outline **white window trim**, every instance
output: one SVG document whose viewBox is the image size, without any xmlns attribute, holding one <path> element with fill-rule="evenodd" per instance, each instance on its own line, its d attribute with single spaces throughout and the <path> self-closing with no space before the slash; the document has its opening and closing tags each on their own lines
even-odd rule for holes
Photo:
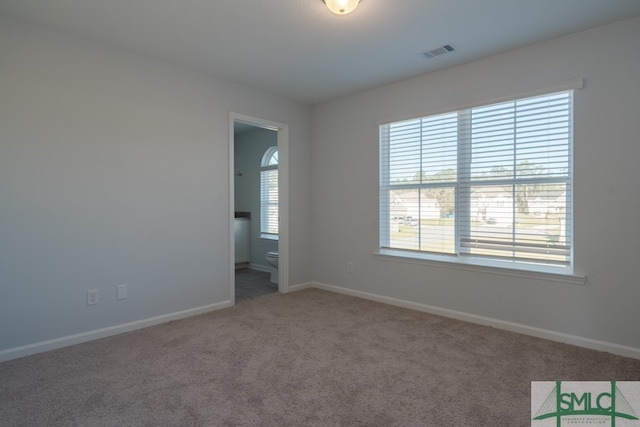
<svg viewBox="0 0 640 427">
<path fill-rule="evenodd" d="M 479 258 L 463 257 L 455 255 L 437 254 L 406 250 L 379 247 L 377 252 L 372 254 L 375 259 L 386 261 L 401 262 L 493 274 L 571 284 L 585 285 L 587 280 L 586 276 L 575 273 L 575 268 L 573 256 L 570 265 L 557 267 L 540 264 L 538 265 L 506 260 L 495 260 Z M 578 78 L 539 88 L 505 94 L 494 97 L 451 106 L 415 115 L 411 115 L 385 120 L 377 120 L 377 126 L 381 125 L 459 110 L 467 109 L 515 99 L 531 97 L 549 93 L 580 89 L 584 87 L 584 79 Z M 379 245 L 383 242 L 382 229 L 379 216 L 378 239 Z M 573 163 L 573 152 L 569 161 Z M 386 172 L 389 168 L 383 168 Z"/>
<path fill-rule="evenodd" d="M 463 103 L 453 104 L 441 108 L 431 109 L 417 113 L 390 117 L 386 119 L 382 119 L 375 121 L 378 126 L 407 120 L 416 119 L 427 116 L 442 114 L 454 111 L 478 107 L 480 106 L 509 101 L 518 98 L 525 98 L 557 92 L 580 89 L 584 88 L 584 79 L 577 78 L 546 86 L 526 90 L 510 92 L 492 97 L 488 97 Z"/>
<path fill-rule="evenodd" d="M 429 254 L 427 258 L 423 253 L 400 250 L 388 249 L 382 249 L 372 254 L 375 259 L 387 261 L 416 264 L 483 273 L 539 280 L 560 283 L 580 285 L 585 285 L 587 278 L 583 275 L 571 273 L 569 267 L 550 267 L 542 265 L 536 265 L 525 268 L 518 268 L 519 263 L 499 260 L 483 260 L 481 264 L 477 259 L 453 256 Z"/>
</svg>

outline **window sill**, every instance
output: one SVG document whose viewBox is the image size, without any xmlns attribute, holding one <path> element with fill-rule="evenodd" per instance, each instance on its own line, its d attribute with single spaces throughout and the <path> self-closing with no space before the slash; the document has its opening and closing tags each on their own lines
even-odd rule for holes
<svg viewBox="0 0 640 427">
<path fill-rule="evenodd" d="M 278 235 L 270 234 L 264 234 L 264 233 L 259 236 L 260 239 L 275 241 L 278 241 L 279 239 Z"/>
<path fill-rule="evenodd" d="M 586 276 L 577 275 L 572 273 L 562 271 L 563 268 L 536 266 L 532 269 L 519 268 L 519 265 L 509 262 L 466 259 L 455 256 L 437 255 L 417 253 L 407 251 L 387 249 L 380 249 L 379 252 L 373 254 L 374 258 L 385 261 L 403 262 L 433 266 L 443 268 L 447 268 L 477 272 L 532 279 L 541 280 L 560 283 L 582 285 L 586 285 Z"/>
</svg>

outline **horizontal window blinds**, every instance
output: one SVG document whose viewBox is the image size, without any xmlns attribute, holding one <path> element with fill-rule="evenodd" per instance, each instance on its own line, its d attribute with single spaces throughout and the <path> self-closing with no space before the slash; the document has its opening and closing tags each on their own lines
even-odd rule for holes
<svg viewBox="0 0 640 427">
<path fill-rule="evenodd" d="M 380 126 L 380 225 L 381 247 L 388 248 L 486 258 L 494 258 L 533 263 L 569 265 L 571 258 L 571 205 L 572 90 L 387 124 Z"/>
<path fill-rule="evenodd" d="M 261 170 L 261 212 L 260 223 L 261 233 L 278 235 L 278 200 L 278 170 L 276 169 Z"/>
</svg>

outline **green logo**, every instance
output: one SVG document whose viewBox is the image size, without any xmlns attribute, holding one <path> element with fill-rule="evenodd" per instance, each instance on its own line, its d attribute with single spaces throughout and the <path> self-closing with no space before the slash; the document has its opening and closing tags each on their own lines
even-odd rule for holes
<svg viewBox="0 0 640 427">
<path fill-rule="evenodd" d="M 537 412 L 533 417 L 535 421 L 556 418 L 556 427 L 561 427 L 561 422 L 564 417 L 570 417 L 572 425 L 581 424 L 592 424 L 595 419 L 605 422 L 608 417 L 611 426 L 615 427 L 617 418 L 629 420 L 639 420 L 633 409 L 614 381 L 610 381 L 610 387 L 602 388 L 603 382 L 586 382 L 580 383 L 581 387 L 567 391 L 562 391 L 562 381 L 556 381 L 555 386 Z M 534 389 L 534 382 L 532 382 L 532 400 Z"/>
</svg>

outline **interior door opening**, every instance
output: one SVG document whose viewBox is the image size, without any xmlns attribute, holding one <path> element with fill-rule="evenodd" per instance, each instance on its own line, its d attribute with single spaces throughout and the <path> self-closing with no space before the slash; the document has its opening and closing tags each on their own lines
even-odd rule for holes
<svg viewBox="0 0 640 427">
<path fill-rule="evenodd" d="M 231 301 L 236 301 L 265 293 L 264 272 L 260 277 L 263 288 L 251 285 L 256 276 L 246 276 L 245 269 L 238 277 L 238 284 L 236 284 L 236 268 L 249 267 L 248 271 L 269 272 L 267 276 L 271 282 L 276 282 L 278 292 L 284 293 L 288 291 L 288 161 L 288 125 L 239 114 L 230 113 L 229 162 L 230 195 L 229 252 L 229 292 Z M 249 237 L 242 233 L 249 228 Z M 272 290 L 276 286 L 272 283 Z"/>
</svg>

